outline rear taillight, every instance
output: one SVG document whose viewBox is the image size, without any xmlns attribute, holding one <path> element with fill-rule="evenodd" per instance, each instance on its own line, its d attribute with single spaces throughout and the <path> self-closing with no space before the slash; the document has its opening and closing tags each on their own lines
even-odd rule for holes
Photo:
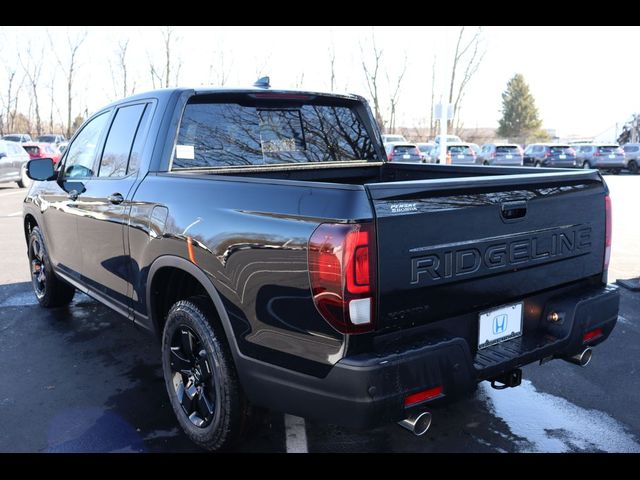
<svg viewBox="0 0 640 480">
<path fill-rule="evenodd" d="M 605 198 L 605 249 L 604 264 L 603 268 L 605 272 L 609 266 L 611 252 L 612 230 L 612 221 L 611 200 L 608 194 Z"/>
<path fill-rule="evenodd" d="M 393 151 L 391 151 L 387 156 L 387 161 L 391 162 L 393 158 Z"/>
<path fill-rule="evenodd" d="M 597 148 L 593 155 L 595 157 L 601 156 L 601 153 Z"/>
<path fill-rule="evenodd" d="M 375 231 L 371 222 L 361 224 L 321 224 L 313 233 L 309 241 L 308 260 L 312 293 L 316 307 L 325 320 L 341 333 L 361 333 L 373 330 L 375 317 L 375 285 L 376 273 L 375 260 L 376 256 Z"/>
</svg>

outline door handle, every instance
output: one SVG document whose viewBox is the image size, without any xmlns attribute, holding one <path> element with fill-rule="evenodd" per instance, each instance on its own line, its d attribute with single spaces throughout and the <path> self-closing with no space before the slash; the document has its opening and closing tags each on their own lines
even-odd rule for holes
<svg viewBox="0 0 640 480">
<path fill-rule="evenodd" d="M 68 192 L 68 199 L 72 200 L 73 201 L 77 200 L 79 194 L 77 190 L 70 190 L 72 191 Z"/>
<path fill-rule="evenodd" d="M 511 221 L 523 218 L 527 212 L 527 201 L 515 201 L 513 202 L 506 202 L 501 205 L 501 210 L 502 218 L 506 221 Z"/>
<path fill-rule="evenodd" d="M 113 193 L 112 195 L 108 196 L 108 198 L 109 202 L 115 205 L 119 205 L 120 204 L 124 201 L 124 197 L 119 193 Z"/>
</svg>

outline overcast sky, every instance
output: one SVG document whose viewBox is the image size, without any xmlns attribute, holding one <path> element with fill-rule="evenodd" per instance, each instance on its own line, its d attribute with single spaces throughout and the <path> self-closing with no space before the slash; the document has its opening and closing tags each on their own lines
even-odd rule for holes
<svg viewBox="0 0 640 480">
<path fill-rule="evenodd" d="M 640 108 L 640 63 L 636 58 L 640 27 L 483 27 L 484 61 L 468 87 L 461 112 L 465 127 L 496 127 L 500 115 L 501 93 L 514 73 L 522 73 L 531 87 L 545 128 L 555 128 L 560 135 L 578 134 L 588 136 L 610 134 Z M 300 84 L 303 88 L 325 90 L 329 88 L 329 48 L 333 43 L 336 53 L 336 82 L 338 90 L 367 95 L 362 66 L 361 45 L 367 60 L 371 62 L 371 27 L 175 27 L 175 33 L 180 37 L 179 54 L 182 61 L 179 84 L 195 86 L 217 82 L 222 51 L 229 85 L 250 85 L 259 74 L 270 74 L 272 86 L 286 88 Z M 438 91 L 445 73 L 449 72 L 458 27 L 375 27 L 376 44 L 383 50 L 383 69 L 393 83 L 401 70 L 405 52 L 408 59 L 408 66 L 400 97 L 398 125 L 413 126 L 428 124 L 431 92 L 431 71 L 434 54 L 438 59 Z M 88 36 L 80 51 L 78 105 L 91 111 L 116 98 L 109 64 L 114 62 L 118 41 L 130 38 L 128 61 L 137 91 L 150 90 L 149 57 L 159 60 L 163 52 L 160 27 L 87 27 Z M 74 36 L 79 30 L 75 27 L 49 27 L 50 36 L 40 27 L 0 27 L 0 57 L 5 66 L 17 61 L 15 51 L 30 42 L 34 46 L 47 45 L 41 82 L 42 96 L 46 98 L 55 64 L 52 47 L 64 58 L 67 50 L 67 35 Z M 55 80 L 55 101 L 64 116 L 64 76 L 58 71 Z M 6 77 L 2 74 L 0 92 L 6 91 Z M 383 74 L 382 87 L 386 93 L 387 81 Z M 29 107 L 25 96 L 24 109 Z"/>
</svg>

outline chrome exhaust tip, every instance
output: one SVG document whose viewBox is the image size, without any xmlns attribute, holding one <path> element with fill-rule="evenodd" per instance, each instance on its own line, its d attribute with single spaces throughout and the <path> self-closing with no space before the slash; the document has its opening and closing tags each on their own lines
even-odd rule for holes
<svg viewBox="0 0 640 480">
<path fill-rule="evenodd" d="M 397 424 L 408 430 L 417 436 L 421 436 L 428 431 L 431 425 L 432 417 L 431 413 L 427 411 L 415 413 L 404 419 Z"/>
<path fill-rule="evenodd" d="M 572 356 L 563 358 L 564 360 L 579 366 L 583 367 L 587 366 L 590 362 L 592 357 L 592 349 L 588 347 L 582 351 Z"/>
</svg>

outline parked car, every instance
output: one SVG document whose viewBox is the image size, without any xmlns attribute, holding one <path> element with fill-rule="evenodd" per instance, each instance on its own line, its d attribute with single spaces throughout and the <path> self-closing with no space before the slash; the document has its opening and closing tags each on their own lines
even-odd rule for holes
<svg viewBox="0 0 640 480">
<path fill-rule="evenodd" d="M 69 142 L 67 141 L 62 141 L 58 146 L 59 151 L 63 154 L 67 147 Z"/>
<path fill-rule="evenodd" d="M 523 165 L 523 152 L 521 147 L 516 144 L 484 144 L 481 149 L 480 155 L 477 159 L 477 163 L 485 165 L 492 165 L 519 166 Z"/>
<path fill-rule="evenodd" d="M 66 138 L 61 134 L 44 134 L 46 135 L 41 135 L 37 137 L 36 141 L 38 142 L 45 143 L 51 143 L 57 145 L 55 146 L 59 146 L 61 143 L 66 141 Z"/>
<path fill-rule="evenodd" d="M 387 159 L 390 162 L 408 162 L 417 163 L 422 162 L 422 157 L 417 145 L 403 142 L 398 143 L 388 143 L 384 145 Z"/>
<path fill-rule="evenodd" d="M 26 171 L 26 165 L 29 160 L 29 156 L 19 143 L 11 141 L 0 140 L 0 183 L 16 182 L 20 188 L 27 188 L 31 183 Z"/>
<path fill-rule="evenodd" d="M 482 380 L 499 389 L 520 385 L 523 366 L 559 358 L 585 366 L 593 348 L 608 338 L 618 318 L 619 291 L 606 283 L 611 241 L 611 204 L 605 182 L 597 171 L 551 171 L 525 168 L 497 169 L 490 176 L 471 165 L 415 165 L 387 161 L 374 116 L 363 97 L 259 88 L 238 89 L 174 88 L 136 95 L 104 107 L 89 117 L 74 136 L 57 170 L 49 159 L 30 160 L 27 168 L 35 181 L 23 203 L 23 223 L 32 285 L 37 301 L 45 309 L 69 304 L 77 288 L 158 336 L 165 387 L 179 426 L 202 448 L 215 451 L 240 441 L 254 406 L 359 429 L 394 422 L 420 436 L 431 424 L 430 407 L 470 396 Z M 83 361 L 84 349 L 68 341 L 67 355 Z M 512 409 L 530 417 L 527 403 L 513 403 Z M 98 369 L 86 388 L 103 382 Z M 610 348 L 607 355 L 625 355 Z"/>
<path fill-rule="evenodd" d="M 407 142 L 406 138 L 402 135 L 388 134 L 383 134 L 382 137 L 383 143 L 403 142 Z"/>
<path fill-rule="evenodd" d="M 428 142 L 423 142 L 415 144 L 419 151 L 422 163 L 432 163 L 432 159 L 430 154 L 431 150 L 434 146 L 434 143 Z"/>
<path fill-rule="evenodd" d="M 462 143 L 462 141 L 460 137 L 456 135 L 446 135 L 446 142 L 449 143 Z M 434 144 L 439 144 L 441 140 L 441 135 L 437 135 L 434 140 Z"/>
<path fill-rule="evenodd" d="M 538 144 L 531 144 L 527 146 L 524 152 L 524 165 L 530 166 L 543 167 L 574 168 L 580 166 L 577 161 L 576 152 L 574 148 L 570 145 L 564 144 L 554 144 L 540 143 Z"/>
<path fill-rule="evenodd" d="M 28 153 L 31 159 L 44 158 L 50 158 L 55 162 L 53 163 L 58 163 L 63 153 L 53 144 L 49 143 L 41 143 L 29 142 L 22 144 L 22 148 Z"/>
<path fill-rule="evenodd" d="M 2 140 L 13 142 L 22 143 L 27 142 L 31 142 L 32 140 L 31 136 L 28 134 L 7 134 L 2 137 Z"/>
<path fill-rule="evenodd" d="M 614 173 L 619 173 L 622 169 L 626 169 L 628 165 L 624 150 L 617 144 L 611 143 L 605 144 L 585 144 L 577 146 L 576 151 L 576 161 L 579 167 L 586 169 L 595 168 L 610 171 Z"/>
<path fill-rule="evenodd" d="M 640 143 L 630 143 L 626 144 L 622 147 L 625 153 L 625 156 L 627 160 L 627 167 L 630 172 L 634 174 L 639 174 L 640 158 Z"/>
<path fill-rule="evenodd" d="M 476 157 L 475 153 L 469 144 L 465 143 L 452 143 L 447 145 L 447 163 L 454 164 L 476 164 Z"/>
<path fill-rule="evenodd" d="M 473 150 L 476 155 L 476 159 L 480 154 L 481 152 L 481 148 L 478 144 L 474 143 L 469 143 L 470 148 Z"/>
</svg>

